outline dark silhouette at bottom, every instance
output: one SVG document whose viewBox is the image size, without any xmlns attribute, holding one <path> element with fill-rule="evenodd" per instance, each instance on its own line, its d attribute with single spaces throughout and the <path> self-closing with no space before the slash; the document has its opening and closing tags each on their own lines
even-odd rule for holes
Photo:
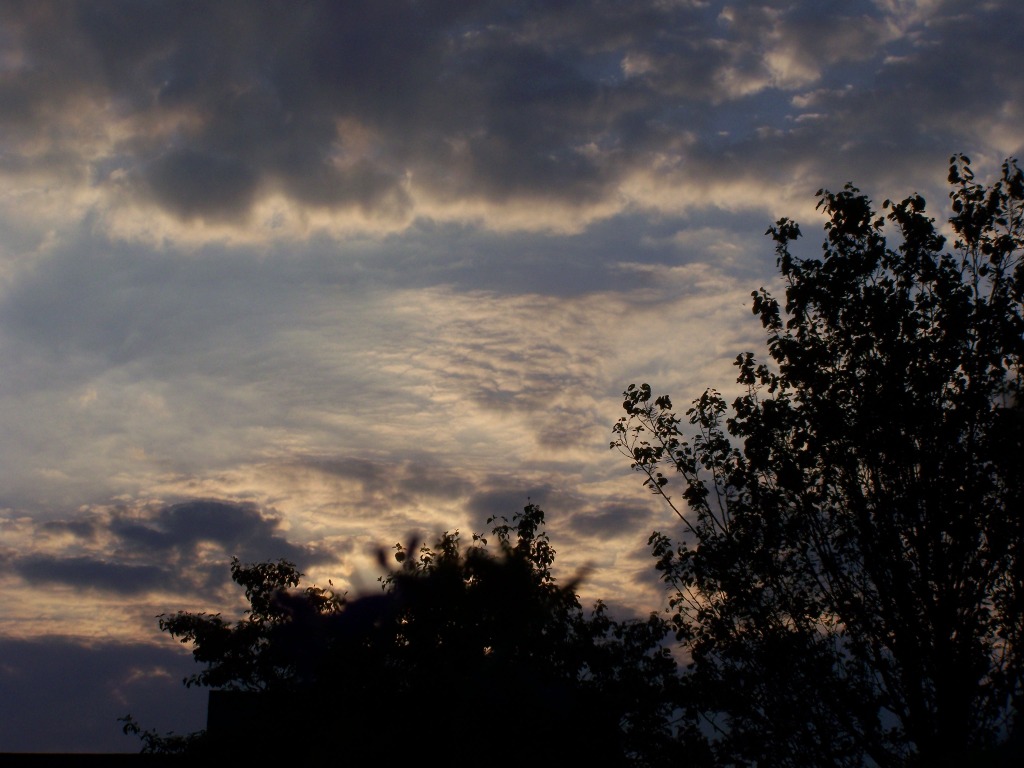
<svg viewBox="0 0 1024 768">
<path fill-rule="evenodd" d="M 470 547 L 460 545 L 458 534 L 444 534 L 433 547 L 394 546 L 399 568 L 382 577 L 382 593 L 353 600 L 316 586 L 297 590 L 301 575 L 287 562 L 232 566 L 233 579 L 245 588 L 251 607 L 246 618 L 232 624 L 215 615 L 181 613 L 160 617 L 161 628 L 194 647 L 194 657 L 206 667 L 185 683 L 212 687 L 206 733 L 174 742 L 149 732 L 141 735 L 148 750 L 235 757 L 243 750 L 258 760 L 345 759 L 390 764 L 431 756 L 444 763 L 478 762 L 485 765 L 654 765 L 678 761 L 688 742 L 676 724 L 678 676 L 674 660 L 664 643 L 668 628 L 661 618 L 614 622 L 600 603 L 589 613 L 582 611 L 573 583 L 557 586 L 550 569 L 555 553 L 541 527 L 544 513 L 531 504 L 509 524 L 502 517 L 494 530 L 498 553 L 479 535 Z"/>
</svg>

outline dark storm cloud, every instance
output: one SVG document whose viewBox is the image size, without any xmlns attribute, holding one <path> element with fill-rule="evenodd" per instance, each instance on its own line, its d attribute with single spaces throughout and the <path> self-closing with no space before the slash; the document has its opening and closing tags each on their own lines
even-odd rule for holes
<svg viewBox="0 0 1024 768">
<path fill-rule="evenodd" d="M 847 60 L 832 68 L 822 66 L 820 80 L 792 90 L 785 121 L 770 124 L 779 130 L 767 140 L 754 135 L 729 149 L 757 166 L 791 169 L 801 164 L 814 170 L 814 176 L 834 189 L 851 180 L 878 196 L 907 195 L 914 191 L 936 190 L 936 183 L 944 180 L 943 161 L 956 151 L 992 153 L 987 160 L 997 162 L 1020 149 L 1023 136 L 1019 128 L 1024 112 L 1024 82 L 1018 75 L 1024 68 L 1024 49 L 1011 41 L 1024 26 L 1024 6 L 1018 3 L 990 3 L 966 8 L 960 3 L 944 2 L 918 12 L 908 7 L 908 18 L 891 18 L 892 29 L 874 28 L 883 40 L 888 36 L 896 38 L 884 46 L 874 43 L 875 57 L 855 67 L 850 65 L 872 48 L 871 41 L 859 41 L 849 30 L 857 25 L 841 25 L 825 11 L 795 15 L 789 29 L 792 50 L 817 51 L 817 41 L 826 42 L 830 51 L 844 52 Z M 822 65 L 838 57 L 825 49 L 810 59 Z M 932 203 L 937 213 L 942 197 Z M 897 35 L 897 23 L 907 27 Z M 952 51 L 970 52 L 951 56 Z"/>
<path fill-rule="evenodd" d="M 297 564 L 301 570 L 312 564 L 334 561 L 335 555 L 315 545 L 292 544 L 280 531 L 281 519 L 250 504 L 211 500 L 195 500 L 168 506 L 119 509 L 83 520 L 47 522 L 39 526 L 40 532 L 70 534 L 71 540 L 54 550 L 4 557 L 6 567 L 30 584 L 60 584 L 128 596 L 160 590 L 182 593 L 211 592 L 228 583 L 227 559 L 234 556 L 247 563 L 283 558 Z M 223 561 L 205 562 L 199 549 L 204 545 L 214 545 L 224 552 Z M 76 553 L 84 547 L 89 549 L 100 538 L 103 552 Z"/>
<path fill-rule="evenodd" d="M 151 129 L 126 140 L 121 149 L 137 159 L 132 172 L 140 190 L 179 216 L 240 216 L 260 189 L 277 189 L 309 205 L 374 205 L 388 196 L 403 202 L 402 182 L 408 169 L 426 172 L 427 181 L 462 192 L 447 176 L 464 174 L 471 187 L 505 194 L 499 176 L 511 173 L 510 186 L 535 191 L 542 185 L 584 189 L 595 181 L 601 170 L 565 148 L 594 135 L 594 125 L 572 118 L 577 111 L 597 108 L 598 86 L 577 72 L 573 59 L 579 52 L 579 41 L 559 52 L 545 50 L 543 42 L 516 34 L 521 21 L 485 3 L 338 2 L 334 3 L 116 3 L 10 8 L 7 15 L 28 62 L 0 93 L 20 122 L 43 120 L 53 110 L 70 109 L 82 98 L 111 105 L 118 116 L 144 121 Z M 465 140 L 470 154 L 457 162 L 450 142 Z"/>
<path fill-rule="evenodd" d="M 148 170 L 148 180 L 154 195 L 161 204 L 183 218 L 207 215 L 215 217 L 236 217 L 246 212 L 255 197 L 258 175 L 252 168 L 229 155 L 186 149 L 171 150 L 157 158 Z"/>
<path fill-rule="evenodd" d="M 147 550 L 154 555 L 165 554 L 169 551 L 190 552 L 203 543 L 219 544 L 227 551 L 246 561 L 282 558 L 305 564 L 316 560 L 320 554 L 313 546 L 299 546 L 288 542 L 280 532 L 280 518 L 263 512 L 254 505 L 210 500 L 198 500 L 160 508 L 156 513 L 143 516 L 115 516 L 110 525 L 110 531 L 134 551 Z"/>
<path fill-rule="evenodd" d="M 957 12 L 936 19 L 918 35 L 903 54 L 892 59 L 876 82 L 876 94 L 858 93 L 846 115 L 852 119 L 851 132 L 860 129 L 862 138 L 870 125 L 885 118 L 884 109 L 901 104 L 902 119 L 892 126 L 884 144 L 887 154 L 897 154 L 901 145 L 946 146 L 950 140 L 960 142 L 954 149 L 968 152 L 985 147 L 1000 153 L 1018 152 L 1020 138 L 1017 128 L 1024 113 L 1024 82 L 1018 75 L 1024 68 L 1024 49 L 1019 44 L 1019 32 L 1024 26 L 1024 6 L 1019 3 L 992 3 L 969 9 L 951 6 Z M 955 64 L 950 62 L 950 50 L 992 51 L 992 58 L 980 56 L 954 57 Z M 997 134 L 1001 127 L 1010 129 L 1004 137 Z"/>
<path fill-rule="evenodd" d="M 87 541 L 95 538 L 100 531 L 100 527 L 95 520 L 72 520 L 68 521 L 62 520 L 47 521 L 41 524 L 40 528 L 42 532 L 46 533 L 59 534 L 64 533 L 69 534 L 76 538 Z"/>
<path fill-rule="evenodd" d="M 56 557 L 44 555 L 31 555 L 14 561 L 14 571 L 30 584 L 66 584 L 84 588 L 91 588 L 122 595 L 136 595 L 161 587 L 180 587 L 177 578 L 168 583 L 168 576 L 174 575 L 165 568 L 153 565 L 135 565 L 111 562 L 90 557 Z"/>
<path fill-rule="evenodd" d="M 1004 56 L 1021 56 L 1007 35 L 1022 11 L 993 3 L 960 18 L 954 5 L 933 10 L 926 27 L 908 8 L 863 2 L 845 5 L 839 14 L 816 3 L 524 3 L 354 0 L 346 3 L 132 2 L 8 5 L 3 12 L 12 59 L 0 86 L 3 122 L 27 148 L 4 153 L 4 162 L 55 163 L 99 185 L 123 186 L 183 219 L 240 220 L 263 195 L 280 194 L 305 206 L 402 216 L 411 211 L 410 182 L 437 201 L 547 199 L 578 205 L 608 199 L 629 175 L 682 161 L 714 169 L 721 178 L 742 178 L 742 169 L 722 162 L 745 141 L 761 145 L 766 170 L 797 159 L 780 153 L 800 111 L 759 100 L 759 94 L 867 85 L 884 95 L 883 109 L 899 105 L 935 122 L 967 109 L 991 110 L 991 92 L 1006 85 L 1015 63 L 998 68 L 959 56 L 955 83 L 940 57 L 953 40 L 998 45 Z M 90 107 L 123 125 L 99 161 L 67 135 Z M 842 119 L 802 125 L 804 147 L 846 130 L 879 139 L 878 130 L 852 110 Z M 729 121 L 730 141 L 716 144 L 713 131 L 734 104 L 745 105 Z M 680 137 L 703 129 L 708 135 L 689 145 Z M 31 142 L 44 126 L 45 152 Z M 818 117 L 834 116 L 827 98 Z M 902 93 L 896 82 L 914 83 Z"/>
</svg>

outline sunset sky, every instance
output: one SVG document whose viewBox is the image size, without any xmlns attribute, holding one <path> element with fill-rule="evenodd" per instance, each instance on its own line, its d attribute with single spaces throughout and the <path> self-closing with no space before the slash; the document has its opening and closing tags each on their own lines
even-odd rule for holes
<svg viewBox="0 0 1024 768">
<path fill-rule="evenodd" d="M 852 181 L 878 201 L 922 192 L 934 217 L 946 219 L 948 157 L 963 151 L 984 181 L 1024 144 L 1024 5 L 1017 0 L 877 0 L 726 3 L 694 0 L 463 0 L 6 2 L 0 3 L 0 721 L 0 750 L 137 750 L 115 720 L 129 711 L 146 727 L 187 731 L 204 725 L 206 696 L 179 683 L 194 667 L 185 649 L 159 633 L 154 616 L 167 610 L 240 610 L 227 563 L 287 557 L 319 584 L 330 578 L 353 594 L 377 588 L 374 548 L 445 530 L 483 531 L 490 515 L 512 515 L 531 499 L 545 508 L 562 575 L 589 566 L 583 601 L 603 597 L 621 614 L 645 614 L 663 602 L 645 542 L 652 529 L 673 530 L 673 519 L 608 445 L 626 384 L 645 381 L 683 406 L 709 386 L 732 392 L 735 354 L 764 348 L 748 295 L 762 285 L 781 294 L 766 228 L 783 215 L 800 221 L 811 253 L 822 239 L 814 192 Z"/>
</svg>

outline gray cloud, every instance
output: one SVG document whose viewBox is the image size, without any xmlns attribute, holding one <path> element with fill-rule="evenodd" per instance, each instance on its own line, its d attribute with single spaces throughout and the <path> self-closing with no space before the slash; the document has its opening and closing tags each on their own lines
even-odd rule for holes
<svg viewBox="0 0 1024 768">
<path fill-rule="evenodd" d="M 845 6 L 840 15 L 816 2 L 747 4 L 635 3 L 551 4 L 371 2 L 262 4 L 136 3 L 9 5 L 4 14 L 18 65 L 8 69 L 0 95 L 6 122 L 17 138 L 4 154 L 6 163 L 41 162 L 37 126 L 48 123 L 45 157 L 102 187 L 125 188 L 184 220 L 244 221 L 262 196 L 280 194 L 302 206 L 353 210 L 405 220 L 415 209 L 408 183 L 444 204 L 483 199 L 496 203 L 526 199 L 580 206 L 612 200 L 632 174 L 713 161 L 717 176 L 740 178 L 722 159 L 737 152 L 736 141 L 756 141 L 768 167 L 793 168 L 785 153 L 786 119 L 798 116 L 779 108 L 779 95 L 815 88 L 869 87 L 880 108 L 909 108 L 913 124 L 944 122 L 948 131 L 965 111 L 977 118 L 1012 101 L 1019 48 L 1005 33 L 1021 10 L 997 3 L 963 17 L 955 4 L 938 4 L 925 18 L 867 1 Z M 887 139 L 863 112 L 821 102 L 825 122 L 803 127 L 805 147 L 846 132 L 870 146 Z M 92 153 L 76 138 L 85 103 L 123 125 L 112 145 Z M 958 56 L 953 80 L 944 53 L 954 38 L 961 51 L 980 41 L 1004 58 L 993 68 L 990 57 Z M 732 141 L 722 145 L 679 142 L 685 134 L 711 130 L 727 114 Z M 909 148 L 928 145 L 927 136 L 912 136 Z"/>
<path fill-rule="evenodd" d="M 594 509 L 572 514 L 568 522 L 568 527 L 577 534 L 612 539 L 620 535 L 645 529 L 650 518 L 650 508 L 619 503 L 605 503 Z"/>
<path fill-rule="evenodd" d="M 164 507 L 141 518 L 116 515 L 110 525 L 110 531 L 132 550 L 148 550 L 154 555 L 160 555 L 172 550 L 189 553 L 202 543 L 219 544 L 231 554 L 247 561 L 284 558 L 305 566 L 325 556 L 314 547 L 291 544 L 279 531 L 280 517 L 262 512 L 253 504 L 206 500 L 197 500 Z"/>
<path fill-rule="evenodd" d="M 114 563 L 88 557 L 53 557 L 42 555 L 32 555 L 15 561 L 14 570 L 30 584 L 66 584 L 83 588 L 92 588 L 124 595 L 135 595 L 163 587 L 182 587 L 177 578 L 168 582 L 169 570 L 157 566 Z"/>
<path fill-rule="evenodd" d="M 474 494 L 467 504 L 467 508 L 471 515 L 475 533 L 489 533 L 495 523 L 488 524 L 487 520 L 492 517 L 504 517 L 509 521 L 525 507 L 529 502 L 550 510 L 552 488 L 544 485 L 532 487 L 521 485 L 515 487 L 499 487 L 482 490 Z"/>
<path fill-rule="evenodd" d="M 233 156 L 187 149 L 170 150 L 156 158 L 145 173 L 150 188 L 159 203 L 185 219 L 200 216 L 209 216 L 213 218 L 235 218 L 247 212 L 255 196 L 258 176 L 253 168 Z"/>
<path fill-rule="evenodd" d="M 139 597 L 156 591 L 176 593 L 214 595 L 229 583 L 227 561 L 232 555 L 247 563 L 285 558 L 303 570 L 312 565 L 336 561 L 341 552 L 314 545 L 292 543 L 280 532 L 281 519 L 250 504 L 200 499 L 164 506 L 117 507 L 85 519 L 48 521 L 39 527 L 43 532 L 69 534 L 71 539 L 39 552 L 7 556 L 5 566 L 31 585 L 59 584 L 81 589 L 92 589 L 127 597 Z M 212 558 L 201 549 L 214 544 L 223 555 Z"/>
<path fill-rule="evenodd" d="M 43 523 L 39 528 L 46 533 L 66 533 L 78 539 L 85 541 L 94 540 L 101 531 L 101 527 L 96 520 L 88 519 L 80 519 L 78 520 L 51 520 Z"/>
<path fill-rule="evenodd" d="M 450 468 L 439 465 L 427 457 L 411 458 L 399 463 L 374 461 L 358 456 L 330 457 L 300 457 L 294 462 L 297 466 L 338 479 L 349 484 L 356 489 L 357 497 L 352 500 L 367 506 L 379 503 L 383 499 L 388 499 L 392 505 L 399 506 L 415 498 L 456 500 L 474 490 L 474 483 Z"/>
</svg>

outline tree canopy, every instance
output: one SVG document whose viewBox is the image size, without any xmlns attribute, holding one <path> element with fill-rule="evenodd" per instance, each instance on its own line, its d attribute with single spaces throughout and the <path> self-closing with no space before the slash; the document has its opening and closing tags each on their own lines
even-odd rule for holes
<svg viewBox="0 0 1024 768">
<path fill-rule="evenodd" d="M 193 655 L 204 667 L 184 682 L 233 693 L 211 701 L 210 730 L 203 738 L 167 739 L 126 722 L 151 751 L 183 749 L 198 753 L 230 754 L 243 743 L 259 743 L 264 754 L 318 757 L 345 755 L 362 759 L 385 755 L 400 743 L 411 750 L 442 745 L 497 765 L 556 765 L 581 763 L 653 765 L 678 759 L 683 747 L 674 723 L 678 677 L 675 660 L 663 641 L 670 631 L 661 617 L 615 621 L 601 602 L 590 612 L 582 609 L 573 584 L 558 585 L 551 570 L 556 554 L 543 528 L 544 513 L 532 503 L 511 521 L 495 518 L 491 542 L 477 534 L 467 547 L 457 532 L 443 534 L 433 546 L 394 546 L 398 567 L 381 578 L 382 593 L 350 600 L 329 588 L 299 587 L 302 576 L 290 562 L 231 564 L 233 580 L 245 589 L 250 607 L 242 619 L 230 622 L 217 615 L 184 612 L 160 617 L 160 628 L 193 648 Z M 225 716 L 215 728 L 215 709 Z"/>
<path fill-rule="evenodd" d="M 950 159 L 952 248 L 917 195 L 882 205 L 883 214 L 852 184 L 837 193 L 818 191 L 818 207 L 827 217 L 821 257 L 804 259 L 793 252 L 801 228 L 786 218 L 769 229 L 786 292 L 783 304 L 764 288 L 753 293 L 753 310 L 766 331 L 768 360 L 741 353 L 736 360 L 743 392 L 730 406 L 718 392 L 707 389 L 680 418 L 668 396 L 655 396 L 648 384 L 628 387 L 613 443 L 677 513 L 682 532 L 650 536 L 657 567 L 670 591 L 672 623 L 691 660 L 683 681 L 688 712 L 704 723 L 719 763 L 733 765 L 950 765 L 985 755 L 1018 728 L 1024 689 L 1024 568 L 1022 358 L 1024 354 L 1024 219 L 1024 175 L 1013 160 L 990 187 L 975 182 L 968 157 Z"/>
</svg>

